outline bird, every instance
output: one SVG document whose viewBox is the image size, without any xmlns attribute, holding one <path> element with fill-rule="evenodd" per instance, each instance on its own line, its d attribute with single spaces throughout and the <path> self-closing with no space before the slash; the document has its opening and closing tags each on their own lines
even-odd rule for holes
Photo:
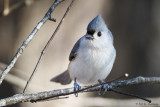
<svg viewBox="0 0 160 107">
<path fill-rule="evenodd" d="M 88 24 L 87 29 L 87 33 L 78 40 L 75 44 L 69 56 L 69 62 L 67 70 L 51 79 L 52 82 L 56 82 L 64 85 L 70 84 L 74 79 L 74 90 L 77 91 L 81 88 L 79 84 L 90 85 L 91 85 L 97 82 L 104 82 L 104 81 L 111 71 L 116 57 L 116 50 L 114 47 L 114 42 L 112 34 L 105 23 L 100 13 Z"/>
</svg>

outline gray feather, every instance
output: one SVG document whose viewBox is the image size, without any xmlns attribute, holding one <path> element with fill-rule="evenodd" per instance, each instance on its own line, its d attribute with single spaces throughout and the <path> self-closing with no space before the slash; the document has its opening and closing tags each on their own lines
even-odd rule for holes
<svg viewBox="0 0 160 107">
<path fill-rule="evenodd" d="M 114 39 L 112 34 L 110 30 L 108 28 L 108 34 L 110 37 L 112 41 L 113 44 L 114 40 Z"/>
<path fill-rule="evenodd" d="M 108 29 L 101 15 L 99 14 L 88 24 L 87 31 L 93 30 L 100 31 L 107 31 Z"/>
<path fill-rule="evenodd" d="M 98 14 L 89 24 L 87 28 L 87 31 L 92 31 L 93 30 L 100 31 L 104 31 L 108 32 L 108 34 L 110 37 L 112 41 L 113 44 L 113 37 L 111 31 L 110 31 L 105 23 L 105 22 L 100 14 Z"/>
<path fill-rule="evenodd" d="M 66 69 L 66 71 L 51 79 L 50 81 L 60 83 L 63 85 L 70 84 L 72 80 L 71 79 L 68 71 Z"/>
<path fill-rule="evenodd" d="M 69 56 L 69 61 L 73 60 L 77 55 L 77 52 L 79 48 L 80 44 L 81 37 L 75 44 Z"/>
</svg>

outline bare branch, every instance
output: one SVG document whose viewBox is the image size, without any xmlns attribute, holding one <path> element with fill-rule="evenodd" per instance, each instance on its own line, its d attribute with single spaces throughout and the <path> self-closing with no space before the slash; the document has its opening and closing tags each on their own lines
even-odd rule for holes
<svg viewBox="0 0 160 107">
<path fill-rule="evenodd" d="M 17 51 L 15 55 L 9 64 L 1 74 L 0 77 L 0 84 L 2 84 L 2 82 L 7 74 L 9 73 L 7 72 L 11 72 L 10 71 L 16 62 L 19 57 L 23 52 L 24 50 L 33 38 L 37 32 L 41 27 L 51 16 L 51 14 L 57 5 L 63 1 L 65 0 L 55 0 L 55 1 L 49 9 L 45 16 L 43 18 L 37 25 L 29 35 L 26 39 L 26 41 L 25 39 L 20 47 Z"/>
<path fill-rule="evenodd" d="M 6 98 L 0 100 L 0 106 L 5 106 L 14 104 L 24 102 L 33 102 L 42 101 L 48 99 L 55 98 L 60 96 L 64 96 L 72 94 L 77 93 L 77 92 L 74 92 L 74 88 L 65 88 L 67 89 L 62 89 L 49 91 L 41 92 L 33 94 L 17 94 L 13 96 Z M 112 91 L 109 89 L 114 89 L 120 87 L 135 85 L 140 84 L 159 84 L 160 82 L 160 77 L 137 77 L 132 79 L 126 80 L 124 80 L 108 84 L 110 88 L 108 88 L 108 91 Z M 93 88 L 87 88 L 89 87 L 88 86 L 87 86 L 82 87 L 78 92 L 85 92 L 100 91 L 102 87 L 101 83 L 98 87 L 96 84 L 94 88 L 94 86 L 89 86 Z"/>
<path fill-rule="evenodd" d="M 63 16 L 61 20 L 55 30 L 53 34 L 52 35 L 43 49 L 40 56 L 34 69 L 28 81 L 27 82 L 27 83 L 23 91 L 24 94 L 26 90 L 29 84 L 29 83 L 31 80 L 33 76 L 37 69 L 40 62 L 48 47 L 54 37 L 59 29 L 64 20 L 64 19 L 69 11 L 74 1 L 75 0 L 72 0 L 72 1 L 66 10 L 66 11 Z M 53 20 L 51 17 L 50 20 Z"/>
</svg>

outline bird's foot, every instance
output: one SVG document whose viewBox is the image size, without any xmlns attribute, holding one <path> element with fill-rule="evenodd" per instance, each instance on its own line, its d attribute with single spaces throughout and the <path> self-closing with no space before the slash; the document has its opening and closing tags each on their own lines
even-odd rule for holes
<svg viewBox="0 0 160 107">
<path fill-rule="evenodd" d="M 75 95 L 77 97 L 78 97 L 78 93 L 77 90 L 78 92 L 81 88 L 81 87 L 76 81 L 76 77 L 75 79 L 74 84 L 74 91 L 76 92 Z"/>
<path fill-rule="evenodd" d="M 98 93 L 99 95 L 103 95 L 108 91 L 106 90 L 110 89 L 110 86 L 108 84 L 104 84 L 102 87 L 102 88 Z M 102 84 L 102 83 L 106 83 L 104 81 L 100 80 L 97 81 Z M 104 90 L 103 92 L 102 94 L 102 90 Z"/>
</svg>

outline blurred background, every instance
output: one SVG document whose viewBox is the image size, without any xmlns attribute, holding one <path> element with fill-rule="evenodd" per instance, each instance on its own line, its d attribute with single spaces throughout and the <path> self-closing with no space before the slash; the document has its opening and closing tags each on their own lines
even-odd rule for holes
<svg viewBox="0 0 160 107">
<path fill-rule="evenodd" d="M 109 80 L 128 72 L 130 76 L 129 78 L 140 76 L 152 77 L 153 76 L 160 76 L 160 4 L 160 0 L 75 0 L 75 1 L 71 9 L 57 34 L 56 35 L 53 40 L 42 59 L 37 71 L 34 76 L 27 90 L 27 93 L 32 93 L 70 87 L 73 87 L 73 83 L 69 85 L 65 86 L 55 83 L 51 83 L 50 79 L 56 75 L 66 70 L 69 62 L 68 59 L 71 49 L 77 40 L 86 33 L 86 28 L 88 24 L 96 15 L 100 13 L 114 36 L 114 44 L 117 51 L 117 55 L 114 66 L 111 73 L 106 79 Z M 43 17 L 53 2 L 55 0 L 0 0 L 0 69 L 3 70 L 6 64 L 10 62 L 17 50 L 36 25 Z M 6 78 L 6 79 L 0 87 L 0 98 L 3 98 L 11 96 L 17 93 L 21 93 L 26 83 L 34 68 L 43 48 L 54 31 L 71 0 L 64 0 L 55 10 L 52 15 L 52 17 L 56 18 L 57 22 L 48 21 L 42 27 L 17 61 L 14 68 Z M 95 93 L 81 93 L 77 99 L 74 95 L 70 95 L 69 98 L 65 99 L 34 103 L 25 103 L 13 105 L 10 107 L 53 107 L 51 106 L 62 107 L 65 103 L 65 107 L 70 107 L 74 106 L 78 107 L 91 106 L 124 106 L 144 106 L 140 104 L 149 104 L 141 100 L 109 92 L 102 96 L 99 96 L 96 91 Z M 135 94 L 152 99 L 153 104 L 158 104 L 160 107 L 160 92 L 159 94 L 160 84 L 147 84 L 145 85 L 140 85 L 125 87 L 118 90 L 130 93 Z M 13 11 L 4 10 L 4 9 L 9 1 L 9 8 L 13 8 Z M 15 9 L 16 5 L 20 5 L 19 7 Z"/>
</svg>

